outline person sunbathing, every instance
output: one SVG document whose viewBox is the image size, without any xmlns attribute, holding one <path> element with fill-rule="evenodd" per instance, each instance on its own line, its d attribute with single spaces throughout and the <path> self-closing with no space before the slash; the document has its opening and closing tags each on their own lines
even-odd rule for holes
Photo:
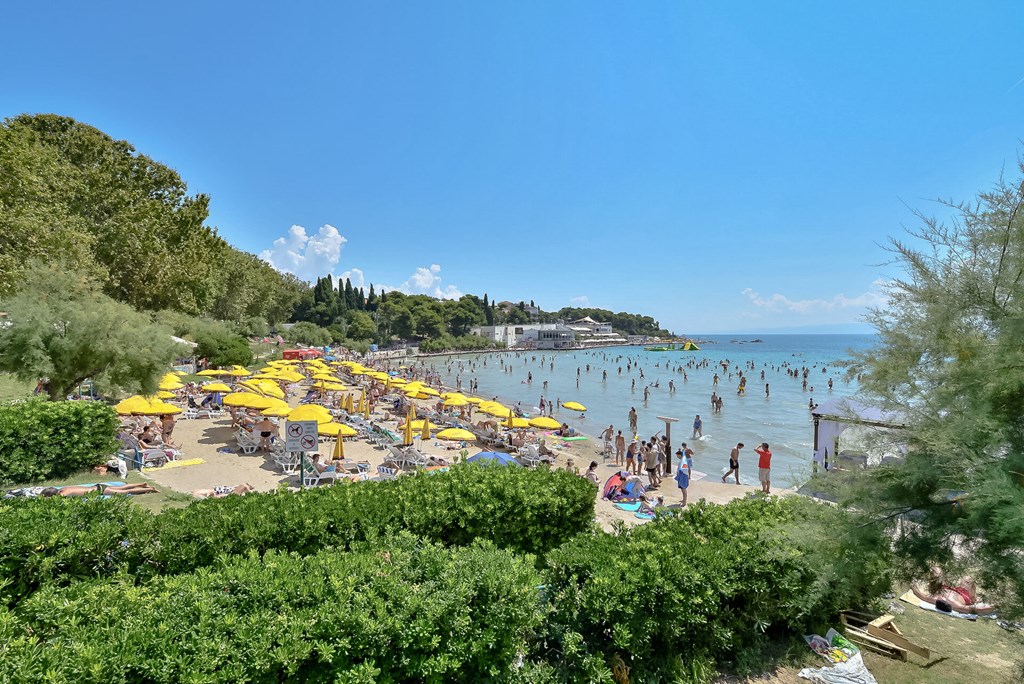
<svg viewBox="0 0 1024 684">
<path fill-rule="evenodd" d="M 911 588 L 914 594 L 921 600 L 934 605 L 939 610 L 945 612 L 953 611 L 971 615 L 987 615 L 995 612 L 995 607 L 980 601 L 978 597 L 976 584 L 970 576 L 966 576 L 951 582 L 938 567 L 932 567 L 930 579 L 912 583 Z"/>
<path fill-rule="evenodd" d="M 204 488 L 192 490 L 192 495 L 198 498 L 222 498 L 231 495 L 237 495 L 241 496 L 251 492 L 256 491 L 254 487 L 248 483 L 244 483 L 236 486 L 216 486 L 212 489 Z"/>
<path fill-rule="evenodd" d="M 130 495 L 152 493 L 159 491 L 146 483 L 119 485 L 108 485 L 101 483 L 92 486 L 71 485 L 60 487 L 47 487 L 40 492 L 40 496 L 47 497 L 59 496 L 66 497 L 74 497 L 97 493 L 102 495 L 125 494 Z"/>
</svg>

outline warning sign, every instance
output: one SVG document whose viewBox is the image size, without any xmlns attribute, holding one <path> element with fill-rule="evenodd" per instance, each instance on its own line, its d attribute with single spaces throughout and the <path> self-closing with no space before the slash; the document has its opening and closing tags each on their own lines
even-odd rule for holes
<svg viewBox="0 0 1024 684">
<path fill-rule="evenodd" d="M 285 431 L 285 450 L 297 452 L 300 451 L 313 451 L 317 448 L 318 438 L 317 421 L 287 421 Z"/>
</svg>

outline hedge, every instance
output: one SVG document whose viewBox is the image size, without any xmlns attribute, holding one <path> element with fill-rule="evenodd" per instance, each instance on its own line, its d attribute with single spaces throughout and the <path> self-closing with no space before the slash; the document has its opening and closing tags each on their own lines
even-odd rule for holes
<svg viewBox="0 0 1024 684">
<path fill-rule="evenodd" d="M 610 681 L 610 668 L 619 663 L 629 668 L 632 681 L 666 681 L 694 676 L 691 669 L 714 663 L 743 671 L 764 664 L 759 658 L 770 636 L 803 634 L 814 628 L 827 628 L 840 609 L 863 606 L 888 588 L 889 551 L 885 540 L 875 531 L 849 525 L 849 514 L 796 496 L 783 499 L 734 501 L 725 507 L 701 502 L 676 515 L 614 535 L 602 532 L 578 537 L 546 556 L 551 609 L 547 633 L 538 657 L 553 664 L 569 680 L 585 672 L 587 678 Z M 846 532 L 875 538 L 853 543 Z"/>
<path fill-rule="evenodd" d="M 100 402 L 82 401 L 53 402 L 37 399 L 0 405 L 0 486 L 29 483 L 67 475 L 73 472 L 91 467 L 104 460 L 117 450 L 116 431 L 118 420 L 112 408 Z"/>
<path fill-rule="evenodd" d="M 126 500 L 34 499 L 0 502 L 0 600 L 13 605 L 42 585 L 106 576 L 122 569 L 143 580 L 156 575 L 183 573 L 214 564 L 219 556 L 289 552 L 307 556 L 329 547 L 344 552 L 357 542 L 383 540 L 401 531 L 448 546 L 469 544 L 478 539 L 490 540 L 499 547 L 540 555 L 590 528 L 593 516 L 594 488 L 588 480 L 560 471 L 518 469 L 462 464 L 440 474 L 403 477 L 393 481 L 356 483 L 295 492 L 259 494 L 195 502 L 186 508 L 167 510 L 156 516 L 138 511 Z"/>
<path fill-rule="evenodd" d="M 397 538 L 388 547 L 340 554 L 325 552 L 304 558 L 269 552 L 264 558 L 233 558 L 213 569 L 156 580 L 138 588 L 127 578 L 79 584 L 69 589 L 41 591 L 21 606 L 18 613 L 0 612 L 0 682 L 295 682 L 467 682 L 500 681 L 515 671 L 515 661 L 544 617 L 537 590 L 540 580 L 533 558 L 479 544 L 454 550 Z"/>
</svg>

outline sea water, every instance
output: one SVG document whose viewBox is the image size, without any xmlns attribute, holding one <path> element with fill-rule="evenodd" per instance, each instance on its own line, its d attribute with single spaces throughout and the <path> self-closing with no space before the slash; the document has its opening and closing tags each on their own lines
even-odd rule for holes
<svg viewBox="0 0 1024 684">
<path fill-rule="evenodd" d="M 694 469 L 719 477 L 728 469 L 729 452 L 738 441 L 746 444 L 740 456 L 742 483 L 757 484 L 755 446 L 767 441 L 773 453 L 773 485 L 790 486 L 804 481 L 810 473 L 813 448 L 813 424 L 808 403 L 855 394 L 856 380 L 847 376 L 846 364 L 853 352 L 869 348 L 877 338 L 871 335 L 751 335 L 745 336 L 705 336 L 699 352 L 657 352 L 634 346 L 600 348 L 588 350 L 507 352 L 434 357 L 426 361 L 441 375 L 446 386 L 455 386 L 457 378 L 468 392 L 470 380 L 478 381 L 479 395 L 518 405 L 527 415 L 538 415 L 541 396 L 558 403 L 553 417 L 594 438 L 610 425 L 630 439 L 628 411 L 635 406 L 641 439 L 664 432 L 665 424 L 658 416 L 678 418 L 671 431 L 673 451 L 684 441 L 694 450 Z M 571 400 L 587 406 L 585 415 L 560 407 Z M 703 436 L 694 440 L 692 425 L 698 413 L 703 421 Z M 720 413 L 715 413 L 710 404 L 713 391 L 725 401 Z M 810 369 L 805 390 L 802 372 L 793 378 L 786 370 Z M 738 395 L 739 370 L 747 377 L 746 392 Z M 676 393 L 670 393 L 669 380 L 676 384 Z M 720 376 L 717 387 L 712 383 L 715 373 Z M 644 402 L 644 387 L 650 392 Z"/>
</svg>

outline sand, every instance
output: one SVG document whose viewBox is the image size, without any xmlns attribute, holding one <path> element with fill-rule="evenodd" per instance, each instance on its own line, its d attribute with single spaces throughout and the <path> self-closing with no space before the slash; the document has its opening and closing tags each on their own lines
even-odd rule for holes
<svg viewBox="0 0 1024 684">
<path fill-rule="evenodd" d="M 208 419 L 178 419 L 172 440 L 181 447 L 184 459 L 202 458 L 203 463 L 164 470 L 144 471 L 160 487 L 187 493 L 220 485 L 251 484 L 257 491 L 272 491 L 280 487 L 299 488 L 299 475 L 284 475 L 267 452 L 259 451 L 253 454 L 241 454 L 230 429 L 230 418 L 225 411 L 224 417 Z M 717 503 L 726 503 L 733 499 L 745 497 L 760 488 L 744 485 L 720 483 L 720 476 L 713 473 L 704 478 L 692 480 L 687 494 L 691 503 L 703 499 Z M 616 466 L 601 456 L 599 441 L 591 439 L 585 442 L 574 442 L 571 447 L 557 447 L 559 455 L 553 467 L 565 468 L 568 457 L 572 459 L 582 474 L 592 460 L 598 461 L 602 483 L 615 472 Z M 354 461 L 369 461 L 373 474 L 390 453 L 356 436 L 344 440 L 345 456 Z M 603 528 L 610 530 L 617 521 L 630 525 L 644 523 L 632 513 L 615 508 L 611 502 L 603 500 L 595 488 L 595 518 Z M 418 438 L 415 445 L 425 454 L 453 460 L 459 449 L 446 449 L 446 443 L 431 439 L 424 444 Z M 659 490 L 651 490 L 651 495 L 664 495 L 666 505 L 672 506 L 681 504 L 681 495 L 673 480 L 666 477 Z M 395 420 L 385 421 L 383 412 L 378 410 L 370 418 L 400 434 Z M 329 456 L 334 450 L 334 438 L 321 438 L 320 453 Z M 470 456 L 483 449 L 482 444 L 469 447 Z M 232 454 L 217 451 L 224 447 L 231 448 Z M 779 495 L 791 494 L 792 490 L 780 490 Z M 298 397 L 289 400 L 292 405 L 298 405 Z M 425 402 L 417 402 L 420 408 L 426 408 Z"/>
</svg>

